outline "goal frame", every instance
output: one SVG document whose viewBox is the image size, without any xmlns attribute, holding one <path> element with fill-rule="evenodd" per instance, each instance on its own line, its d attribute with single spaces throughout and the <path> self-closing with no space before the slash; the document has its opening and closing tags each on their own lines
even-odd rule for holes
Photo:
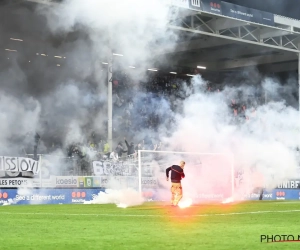
<svg viewBox="0 0 300 250">
<path fill-rule="evenodd" d="M 138 168 L 139 174 L 138 172 L 139 191 L 142 195 L 142 170 L 141 153 L 145 152 L 146 153 L 156 153 L 175 154 L 195 155 L 221 155 L 225 156 L 230 157 L 231 164 L 231 179 L 232 177 L 231 189 L 232 197 L 234 194 L 234 178 L 235 174 L 234 167 L 234 157 L 233 153 L 209 153 L 189 152 L 185 152 L 171 151 L 167 151 L 149 150 L 138 150 Z"/>
</svg>

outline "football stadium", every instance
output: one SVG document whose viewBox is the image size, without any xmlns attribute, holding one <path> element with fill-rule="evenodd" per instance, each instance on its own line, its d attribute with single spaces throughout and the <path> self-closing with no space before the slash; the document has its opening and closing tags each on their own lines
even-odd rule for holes
<svg viewBox="0 0 300 250">
<path fill-rule="evenodd" d="M 174 0 L 0 0 L 0 119 L 0 249 L 249 249 L 300 249 L 300 216 L 300 94 L 300 15 L 297 11 L 300 1 L 266 0 Z"/>
</svg>

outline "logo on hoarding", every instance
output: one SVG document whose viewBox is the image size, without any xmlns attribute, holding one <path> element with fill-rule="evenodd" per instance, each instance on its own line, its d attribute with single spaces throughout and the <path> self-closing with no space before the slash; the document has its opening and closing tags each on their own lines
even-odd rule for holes
<svg viewBox="0 0 300 250">
<path fill-rule="evenodd" d="M 283 191 L 279 191 L 277 192 L 276 193 L 276 199 L 279 200 L 285 200 L 285 192 Z"/>
<path fill-rule="evenodd" d="M 296 189 L 300 188 L 300 180 L 288 180 L 290 181 L 283 182 L 277 186 L 277 188 L 282 189 Z"/>
<path fill-rule="evenodd" d="M 72 203 L 81 203 L 85 202 L 86 194 L 86 192 L 82 192 L 78 191 L 77 192 L 73 192 L 71 193 L 72 199 Z"/>
<path fill-rule="evenodd" d="M 76 186 L 77 188 L 77 182 L 78 184 L 77 178 L 71 177 L 67 177 L 68 176 L 64 177 L 56 177 L 56 186 Z"/>
<path fill-rule="evenodd" d="M 213 8 L 221 9 L 221 5 L 219 3 L 211 2 L 210 1 L 210 6 Z"/>
<path fill-rule="evenodd" d="M 6 192 L 2 192 L 4 193 L 0 192 L 0 199 L 8 199 L 8 193 Z"/>
<path fill-rule="evenodd" d="M 221 1 L 219 0 L 202 0 L 202 8 L 200 8 L 204 11 L 206 11 L 212 13 L 218 14 L 222 14 L 222 8 Z"/>
<path fill-rule="evenodd" d="M 85 180 L 85 187 L 93 187 L 93 178 L 91 177 L 86 177 Z"/>
<path fill-rule="evenodd" d="M 101 185 L 100 186 L 101 181 L 100 177 L 94 177 L 93 180 L 93 187 L 100 187 Z"/>
<path fill-rule="evenodd" d="M 8 178 L 10 179 L 0 179 L 0 186 L 5 187 L 14 187 L 31 186 L 33 185 L 32 180 L 32 179 L 13 178 Z"/>
<path fill-rule="evenodd" d="M 79 177 L 78 179 L 80 189 L 81 188 L 85 187 L 84 186 L 84 177 Z"/>
<path fill-rule="evenodd" d="M 72 192 L 71 196 L 73 197 L 71 198 L 85 198 L 86 196 L 86 192 L 81 192 L 77 191 L 79 192 Z"/>
<path fill-rule="evenodd" d="M 9 196 L 7 192 L 0 192 L 0 204 L 4 204 L 8 202 L 8 200 Z"/>
</svg>

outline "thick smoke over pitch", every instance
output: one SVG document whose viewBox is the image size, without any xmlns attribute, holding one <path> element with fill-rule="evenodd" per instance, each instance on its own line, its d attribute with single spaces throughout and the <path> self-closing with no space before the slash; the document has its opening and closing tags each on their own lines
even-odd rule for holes
<svg viewBox="0 0 300 250">
<path fill-rule="evenodd" d="M 141 204 L 145 201 L 141 194 L 136 191 L 136 190 L 129 188 L 122 189 L 118 189 L 114 188 L 115 189 L 108 189 L 104 192 L 101 192 L 90 201 L 85 202 L 84 204 L 107 204 L 111 203 L 115 204 L 119 207 L 124 208 L 131 206 L 136 206 Z"/>
<path fill-rule="evenodd" d="M 183 113 L 177 117 L 175 130 L 171 137 L 164 140 L 171 145 L 170 149 L 181 149 L 185 151 L 209 153 L 223 153 L 229 157 L 233 152 L 234 158 L 234 165 L 236 169 L 244 173 L 243 182 L 239 188 L 239 195 L 252 192 L 255 187 L 265 187 L 269 189 L 276 187 L 280 182 L 295 178 L 298 166 L 297 151 L 299 144 L 298 136 L 299 132 L 299 117 L 298 110 L 287 106 L 284 101 L 278 102 L 270 102 L 260 106 L 255 106 L 256 110 L 250 109 L 246 113 L 249 119 L 242 118 L 238 121 L 234 120 L 232 112 L 228 104 L 231 100 L 236 98 L 237 91 L 242 91 L 244 95 L 254 95 L 256 88 L 244 86 L 237 88 L 225 88 L 222 92 L 208 93 L 204 90 L 207 83 L 200 77 L 194 77 L 193 84 L 195 91 L 183 103 Z M 216 163 L 212 165 L 210 170 L 206 169 L 205 179 L 193 168 L 189 169 L 189 157 L 186 157 L 187 164 L 185 168 L 187 178 L 183 181 L 186 193 L 195 193 L 199 182 L 202 182 L 202 187 L 210 187 L 211 194 L 216 192 L 210 183 L 219 183 L 230 177 L 230 168 L 224 171 L 226 164 L 221 164 L 215 157 Z M 273 79 L 265 79 L 262 83 L 262 87 L 270 96 L 278 98 L 279 85 Z M 204 192 L 199 188 L 198 193 Z M 226 188 L 231 189 L 230 184 Z M 241 198 L 236 192 L 237 198 Z M 243 103 L 243 99 L 238 101 Z"/>
</svg>

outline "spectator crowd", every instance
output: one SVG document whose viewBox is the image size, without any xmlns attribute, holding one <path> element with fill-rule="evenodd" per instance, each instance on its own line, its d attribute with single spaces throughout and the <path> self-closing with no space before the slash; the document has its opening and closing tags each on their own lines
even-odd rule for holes
<svg viewBox="0 0 300 250">
<path fill-rule="evenodd" d="M 125 161 L 129 158 L 136 159 L 138 149 L 155 150 L 161 150 L 162 145 L 158 137 L 159 129 L 162 124 L 175 125 L 175 114 L 181 111 L 183 101 L 195 90 L 193 85 L 190 80 L 171 75 L 162 76 L 152 75 L 147 76 L 147 81 L 136 83 L 129 76 L 121 72 L 113 82 L 113 139 L 116 147 L 110 148 L 106 137 L 101 133 L 94 132 L 90 135 L 85 143 L 80 142 L 69 145 L 66 150 L 66 158 L 74 160 L 81 170 L 88 174 L 92 161 L 99 160 L 110 160 L 113 162 Z M 256 106 L 261 103 L 262 99 L 261 94 L 245 96 L 242 91 L 237 92 L 232 99 L 228 100 L 228 105 L 232 111 L 233 122 L 239 123 L 247 121 L 249 117 L 247 110 L 254 114 Z M 222 91 L 222 85 L 208 83 L 204 87 L 205 92 L 209 93 Z M 61 143 L 58 141 L 52 143 L 47 153 L 50 154 L 62 148 Z M 35 155 L 38 151 L 37 143 L 35 143 L 34 150 Z M 146 131 L 147 136 L 141 135 L 141 131 Z M 37 140 L 37 136 L 35 136 L 35 141 Z M 41 141 L 43 137 L 41 134 Z"/>
</svg>

